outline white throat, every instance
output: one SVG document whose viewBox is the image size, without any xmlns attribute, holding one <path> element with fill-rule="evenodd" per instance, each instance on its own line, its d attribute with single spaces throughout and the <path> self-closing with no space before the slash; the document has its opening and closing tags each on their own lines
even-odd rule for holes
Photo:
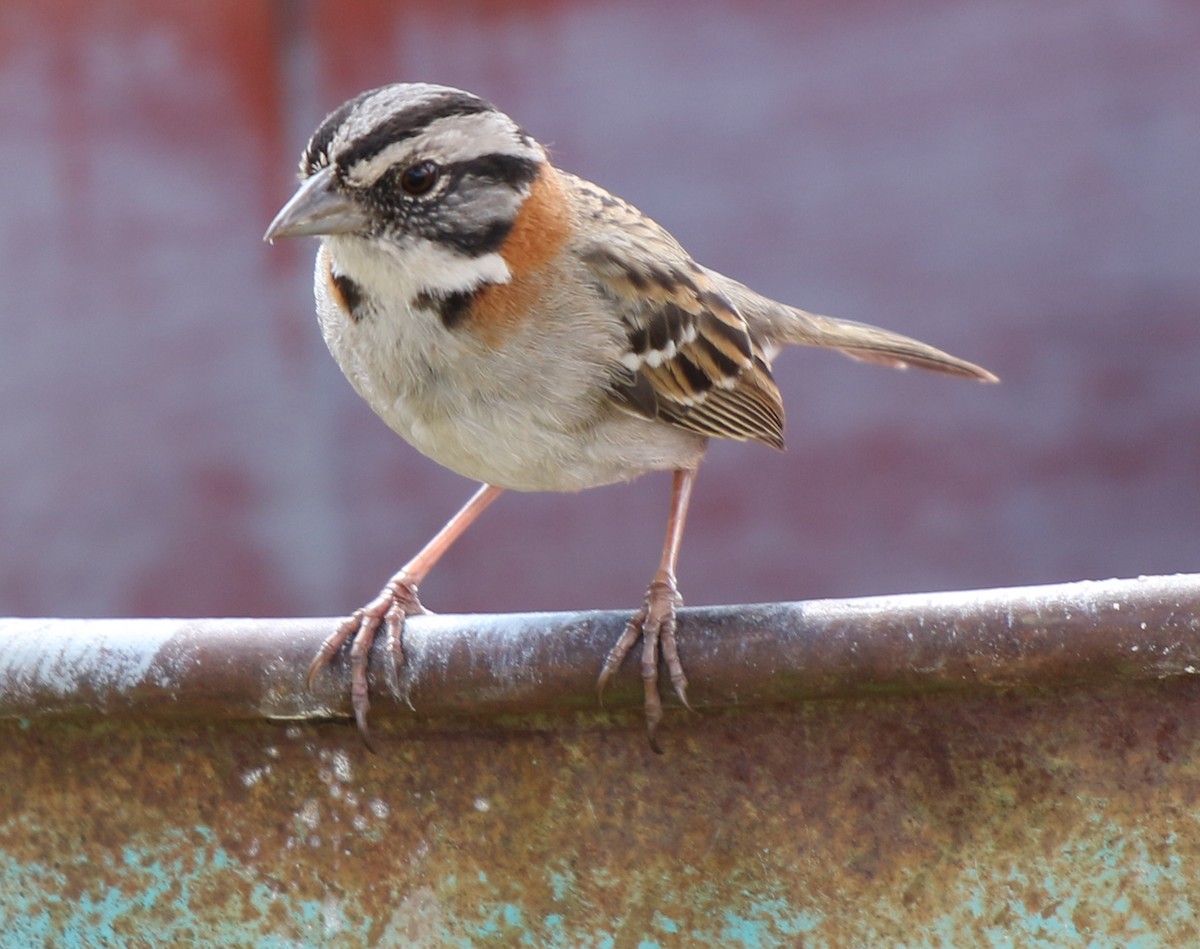
<svg viewBox="0 0 1200 949">
<path fill-rule="evenodd" d="M 327 249 L 335 276 L 348 276 L 357 283 L 376 304 L 389 310 L 409 306 L 423 295 L 442 296 L 471 291 L 487 283 L 508 283 L 513 276 L 502 256 L 495 252 L 475 257 L 467 257 L 444 245 L 422 239 L 407 241 L 400 245 L 350 236 L 336 236 L 326 239 Z"/>
</svg>

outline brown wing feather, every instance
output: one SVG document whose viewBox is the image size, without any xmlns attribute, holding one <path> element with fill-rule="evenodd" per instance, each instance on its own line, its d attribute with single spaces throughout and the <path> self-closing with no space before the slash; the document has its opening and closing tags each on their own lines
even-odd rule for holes
<svg viewBox="0 0 1200 949">
<path fill-rule="evenodd" d="M 583 255 L 598 288 L 616 305 L 627 330 L 629 351 L 614 372 L 614 393 L 625 408 L 707 436 L 759 441 L 782 449 L 784 416 L 781 398 L 762 351 L 737 308 L 698 265 L 660 228 L 639 215 L 643 228 L 627 230 L 607 241 L 596 241 Z"/>
</svg>

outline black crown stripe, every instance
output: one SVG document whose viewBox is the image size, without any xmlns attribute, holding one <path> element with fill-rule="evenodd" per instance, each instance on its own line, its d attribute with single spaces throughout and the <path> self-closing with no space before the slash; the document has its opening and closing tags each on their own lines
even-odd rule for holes
<svg viewBox="0 0 1200 949">
<path fill-rule="evenodd" d="M 349 169 L 359 162 L 370 158 L 394 143 L 417 135 L 434 122 L 452 116 L 462 116 L 494 111 L 494 107 L 476 96 L 459 92 L 440 95 L 420 106 L 403 110 L 381 122 L 350 145 L 339 159 L 339 166 Z"/>
</svg>

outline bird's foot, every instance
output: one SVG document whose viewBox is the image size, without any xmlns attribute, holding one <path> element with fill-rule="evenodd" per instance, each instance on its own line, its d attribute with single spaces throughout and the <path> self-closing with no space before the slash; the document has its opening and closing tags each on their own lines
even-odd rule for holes
<svg viewBox="0 0 1200 949">
<path fill-rule="evenodd" d="M 686 708 L 691 709 L 686 693 L 687 681 L 678 653 L 676 634 L 676 612 L 682 601 L 673 576 L 659 574 L 649 586 L 644 606 L 630 620 L 620 637 L 608 653 L 597 681 L 597 690 L 601 696 L 607 683 L 640 637 L 642 641 L 641 671 L 644 687 L 644 709 L 648 740 L 652 749 L 661 755 L 662 751 L 655 732 L 663 714 L 658 684 L 660 651 L 675 693 Z"/>
<path fill-rule="evenodd" d="M 311 689 L 316 676 L 322 667 L 328 664 L 347 642 L 351 669 L 351 700 L 357 726 L 368 749 L 374 750 L 367 724 L 367 713 L 369 708 L 367 670 L 370 648 L 382 628 L 390 659 L 384 663 L 384 678 L 389 690 L 398 701 L 407 701 L 399 686 L 399 670 L 404 663 L 403 636 L 405 617 L 427 612 L 418 600 L 416 586 L 403 571 L 391 578 L 377 597 L 365 606 L 357 610 L 336 629 L 322 644 L 308 670 L 307 685 Z"/>
</svg>

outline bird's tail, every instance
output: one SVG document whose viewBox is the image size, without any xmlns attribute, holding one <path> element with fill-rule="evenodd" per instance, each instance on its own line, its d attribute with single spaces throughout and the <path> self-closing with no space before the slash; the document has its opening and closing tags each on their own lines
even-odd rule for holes
<svg viewBox="0 0 1200 949">
<path fill-rule="evenodd" d="M 812 314 L 769 299 L 728 278 L 710 271 L 722 283 L 722 287 L 745 317 L 757 337 L 767 344 L 768 357 L 782 345 L 802 345 L 836 349 L 855 359 L 900 368 L 912 367 L 989 382 L 997 382 L 998 378 L 986 369 L 914 339 L 871 325 Z"/>
<path fill-rule="evenodd" d="M 788 318 L 778 323 L 782 332 L 769 334 L 782 343 L 814 346 L 836 349 L 855 359 L 902 368 L 914 367 L 989 382 L 997 382 L 999 378 L 986 369 L 917 340 L 871 325 L 825 317 L 788 307 Z"/>
</svg>

